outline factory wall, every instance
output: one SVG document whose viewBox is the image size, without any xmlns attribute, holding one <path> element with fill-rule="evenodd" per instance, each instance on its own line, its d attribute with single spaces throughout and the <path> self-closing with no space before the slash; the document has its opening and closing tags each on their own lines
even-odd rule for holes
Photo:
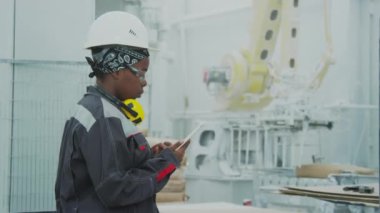
<svg viewBox="0 0 380 213">
<path fill-rule="evenodd" d="M 12 74 L 13 68 L 12 64 L 0 62 L 0 138 L 0 212 L 9 212 L 9 203 L 10 163 L 11 155 L 10 155 L 12 124 L 11 120 L 12 110 Z M 13 43 L 14 45 L 13 28 L 14 18 L 13 13 L 14 5 L 12 0 L 0 1 L 0 29 L 2 29 L 0 39 L 0 59 L 12 59 L 13 55 Z"/>
<path fill-rule="evenodd" d="M 321 142 L 325 160 L 329 162 L 347 163 L 378 168 L 378 131 L 379 122 L 373 118 L 378 116 L 378 110 L 379 92 L 378 88 L 379 64 L 378 54 L 379 50 L 379 29 L 378 24 L 379 16 L 378 12 L 374 12 L 374 8 L 379 8 L 378 1 L 353 1 L 335 1 L 331 3 L 332 8 L 331 15 L 332 37 L 334 45 L 334 50 L 335 64 L 331 66 L 330 70 L 323 84 L 320 89 L 315 95 L 314 103 L 332 106 L 333 111 L 338 118 L 333 131 L 327 132 L 321 137 L 325 139 Z M 340 150 L 347 155 L 336 155 L 335 150 Z"/>
<path fill-rule="evenodd" d="M 39 211 L 55 210 L 54 187 L 60 141 L 64 124 L 75 104 L 85 91 L 85 86 L 91 83 L 87 76 L 89 72 L 88 66 L 81 62 L 87 52 L 82 49 L 87 30 L 95 15 L 93 1 L 77 1 L 17 0 L 15 4 L 15 13 L 13 13 L 13 1 L 2 1 L 1 10 L 2 29 L 6 29 L 5 38 L 0 40 L 8 51 L 4 53 L 2 49 L 0 58 L 14 59 L 14 63 L 2 63 L 1 93 L 2 131 L 1 138 L 2 147 L 1 164 L 1 183 L 1 212 L 7 212 L 7 208 L 12 212 Z M 14 38 L 14 57 L 13 54 L 13 28 L 15 33 Z M 15 21 L 13 25 L 13 16 Z"/>
</svg>

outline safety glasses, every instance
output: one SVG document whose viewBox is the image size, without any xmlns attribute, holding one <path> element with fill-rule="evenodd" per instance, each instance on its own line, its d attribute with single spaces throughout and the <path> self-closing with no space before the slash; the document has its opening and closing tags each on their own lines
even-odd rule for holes
<svg viewBox="0 0 380 213">
<path fill-rule="evenodd" d="M 139 69 L 130 65 L 126 64 L 127 68 L 136 76 L 140 79 L 141 82 L 146 81 L 145 74 L 146 72 Z"/>
</svg>

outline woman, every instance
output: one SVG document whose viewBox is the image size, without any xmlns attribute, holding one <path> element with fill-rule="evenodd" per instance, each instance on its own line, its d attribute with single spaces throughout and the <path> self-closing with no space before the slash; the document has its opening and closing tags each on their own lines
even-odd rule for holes
<svg viewBox="0 0 380 213">
<path fill-rule="evenodd" d="M 128 13 L 122 12 L 109 12 L 96 19 L 90 29 L 86 46 L 92 53 L 92 58 L 86 57 L 93 71 L 89 76 L 96 77 L 96 85 L 88 87 L 87 92 L 78 103 L 76 112 L 65 124 L 60 153 L 56 186 L 56 200 L 58 212 L 139 212 L 143 213 L 158 212 L 155 201 L 155 194 L 163 188 L 174 171 L 180 164 L 188 144 L 183 146 L 178 142 L 173 145 L 169 143 L 162 143 L 150 148 L 145 138 L 137 129 L 134 124 L 125 117 L 121 109 L 130 110 L 121 100 L 139 98 L 143 93 L 143 88 L 147 84 L 145 76 L 149 66 L 149 56 L 147 30 L 138 18 Z"/>
</svg>

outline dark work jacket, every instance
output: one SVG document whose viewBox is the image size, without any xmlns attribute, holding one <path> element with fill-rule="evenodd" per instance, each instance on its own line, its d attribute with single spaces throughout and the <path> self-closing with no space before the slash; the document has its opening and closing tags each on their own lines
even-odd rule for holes
<svg viewBox="0 0 380 213">
<path fill-rule="evenodd" d="M 139 132 L 132 122 L 127 119 L 124 114 L 94 87 L 89 87 L 87 93 L 78 103 L 75 115 L 66 122 L 62 139 L 55 190 L 56 203 L 58 212 L 103 213 L 154 213 L 158 212 L 155 200 L 155 194 L 161 190 L 167 182 L 171 173 L 178 167 L 179 163 L 171 150 L 166 149 L 154 157 L 144 136 Z"/>
</svg>

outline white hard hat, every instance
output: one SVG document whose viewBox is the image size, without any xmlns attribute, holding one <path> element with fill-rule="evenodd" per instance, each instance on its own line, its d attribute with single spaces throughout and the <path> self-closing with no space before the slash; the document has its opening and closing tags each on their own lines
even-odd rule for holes
<svg viewBox="0 0 380 213">
<path fill-rule="evenodd" d="M 148 35 L 147 30 L 143 23 L 135 16 L 131 14 L 126 12 L 116 11 L 111 11 L 113 12 L 108 12 L 98 17 L 92 24 L 88 33 L 87 40 L 84 47 L 87 49 L 98 46 L 111 45 L 123 45 L 136 47 L 143 48 L 149 48 L 148 41 Z"/>
</svg>

